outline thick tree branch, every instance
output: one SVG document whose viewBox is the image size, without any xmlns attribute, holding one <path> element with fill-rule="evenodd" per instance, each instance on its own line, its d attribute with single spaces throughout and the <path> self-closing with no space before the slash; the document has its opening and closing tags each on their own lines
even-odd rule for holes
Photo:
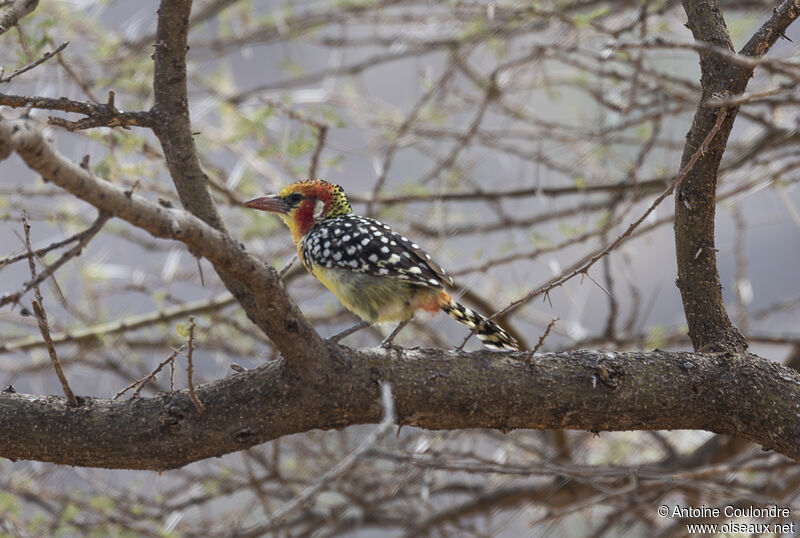
<svg viewBox="0 0 800 538">
<path fill-rule="evenodd" d="M 678 270 L 677 284 L 681 293 L 691 340 L 697 351 L 743 351 L 748 347 L 745 339 L 730 321 L 724 305 L 716 259 L 714 228 L 717 174 L 738 109 L 706 106 L 707 101 L 743 94 L 754 67 L 733 63 L 716 54 L 700 52 L 702 95 L 685 146 L 681 163 L 683 169 L 717 123 L 720 115 L 724 116 L 719 132 L 676 191 L 675 235 Z M 720 49 L 734 51 L 719 5 L 716 0 L 684 1 L 683 5 L 688 17 L 688 26 L 696 40 Z M 797 1 L 784 1 L 771 18 L 743 49 L 746 54 L 763 54 L 798 14 Z"/>
<path fill-rule="evenodd" d="M 155 110 L 158 121 L 153 130 L 161 142 L 168 168 L 183 206 L 194 215 L 218 230 L 225 231 L 224 224 L 215 207 L 208 188 L 208 177 L 202 169 L 194 142 L 189 116 L 186 74 L 187 39 L 189 28 L 188 21 L 192 0 L 162 1 L 158 14 L 158 25 L 154 58 L 155 62 L 154 85 Z"/>
<path fill-rule="evenodd" d="M 56 110 L 83 114 L 87 117 L 77 121 L 69 121 L 59 117 L 49 116 L 49 123 L 61 126 L 71 130 L 83 129 L 102 126 L 107 127 L 121 127 L 138 126 L 147 127 L 152 125 L 154 121 L 152 111 L 143 111 L 125 112 L 117 109 L 114 103 L 113 92 L 110 92 L 108 103 L 97 103 L 72 100 L 65 97 L 53 98 L 38 96 L 24 96 L 0 93 L 0 105 L 16 108 L 30 107 L 35 109 Z"/>
<path fill-rule="evenodd" d="M 15 150 L 29 167 L 46 179 L 106 213 L 122 219 L 146 231 L 156 237 L 182 241 L 195 255 L 207 258 L 224 278 L 247 284 L 241 288 L 246 295 L 246 303 L 254 305 L 251 317 L 279 347 L 290 364 L 305 376 L 307 382 L 324 382 L 322 370 L 312 371 L 310 367 L 332 360 L 322 340 L 288 295 L 275 270 L 247 253 L 242 246 L 225 233 L 215 229 L 186 211 L 163 207 L 96 177 L 60 154 L 46 141 L 39 127 L 33 119 L 23 119 L 8 121 L 0 119 L 0 161 Z"/>
<path fill-rule="evenodd" d="M 0 455 L 14 459 L 33 459 L 74 465 L 142 469 L 166 469 L 239 450 L 292 433 L 381 421 L 380 382 L 391 383 L 398 423 L 430 429 L 493 428 L 616 430 L 704 429 L 748 439 L 793 458 L 800 459 L 800 417 L 796 409 L 800 396 L 800 374 L 780 365 L 751 355 L 730 356 L 659 352 L 623 353 L 579 351 L 533 356 L 527 353 L 506 354 L 489 352 L 457 353 L 438 350 L 355 350 L 332 345 L 332 353 L 344 353 L 353 365 L 332 368 L 326 389 L 313 388 L 278 362 L 197 387 L 197 395 L 206 405 L 203 415 L 198 414 L 186 390 L 126 401 L 88 399 L 81 408 L 71 409 L 62 397 L 0 393 Z"/>
<path fill-rule="evenodd" d="M 766 54 L 771 46 L 776 42 L 778 38 L 782 37 L 788 26 L 800 16 L 800 0 L 784 0 L 779 7 L 775 8 L 771 16 L 751 38 L 745 46 L 741 49 L 740 53 L 744 55 L 757 57 Z"/>
<path fill-rule="evenodd" d="M 38 6 L 39 0 L 15 0 L 10 7 L 0 18 L 0 34 L 4 33 L 9 29 L 15 26 L 26 16 L 33 12 L 36 8 Z"/>
<path fill-rule="evenodd" d="M 227 231 L 210 195 L 207 176 L 201 166 L 194 143 L 189 114 L 186 75 L 186 58 L 191 0 L 163 1 L 159 9 L 156 43 L 154 83 L 155 104 L 153 111 L 158 119 L 154 131 L 161 143 L 169 170 L 182 204 L 188 211 L 228 238 Z M 273 302 L 259 302 L 248 278 L 236 277 L 226 270 L 226 265 L 214 265 L 222 281 L 243 308 L 248 317 L 272 339 L 290 363 L 309 380 L 320 381 L 319 373 L 327 355 L 323 341 L 300 313 L 296 306 L 284 295 L 287 302 L 279 309 L 295 311 L 288 318 L 277 314 Z M 281 328 L 277 331 L 269 325 L 270 321 L 284 320 L 293 326 L 291 339 Z M 279 286 L 277 276 L 273 270 L 263 274 L 270 287 Z M 191 247 L 193 254 L 200 254 Z"/>
</svg>

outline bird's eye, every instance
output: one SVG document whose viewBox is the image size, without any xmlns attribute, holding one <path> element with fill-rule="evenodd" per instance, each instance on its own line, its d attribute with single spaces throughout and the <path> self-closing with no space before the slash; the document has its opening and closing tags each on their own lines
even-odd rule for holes
<svg viewBox="0 0 800 538">
<path fill-rule="evenodd" d="M 295 205 L 300 202 L 303 198 L 303 195 L 299 193 L 296 192 L 291 194 L 287 197 L 288 202 L 289 202 L 293 205 Z"/>
</svg>

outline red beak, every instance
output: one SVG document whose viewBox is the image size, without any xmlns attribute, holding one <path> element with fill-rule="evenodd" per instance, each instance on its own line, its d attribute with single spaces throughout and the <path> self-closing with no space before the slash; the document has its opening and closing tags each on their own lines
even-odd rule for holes
<svg viewBox="0 0 800 538">
<path fill-rule="evenodd" d="M 268 195 L 251 200 L 245 203 L 244 206 L 249 208 L 278 213 L 288 213 L 288 208 L 284 201 L 277 195 Z"/>
</svg>

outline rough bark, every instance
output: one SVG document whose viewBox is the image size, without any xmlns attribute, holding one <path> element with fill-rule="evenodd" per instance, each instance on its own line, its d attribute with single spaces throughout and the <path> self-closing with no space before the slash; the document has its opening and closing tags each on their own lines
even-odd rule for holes
<svg viewBox="0 0 800 538">
<path fill-rule="evenodd" d="M 162 2 L 159 13 L 155 47 L 154 94 L 155 103 L 152 112 L 157 120 L 154 131 L 162 146 L 167 166 L 182 204 L 186 210 L 228 238 L 228 233 L 211 197 L 208 187 L 208 178 L 201 166 L 194 142 L 189 113 L 186 72 L 187 41 L 192 0 Z M 269 297 L 259 295 L 245 283 L 248 279 L 230 274 L 226 265 L 213 265 L 226 287 L 241 305 L 248 317 L 276 343 L 292 366 L 301 370 L 308 380 L 318 380 L 319 365 L 313 360 L 307 360 L 306 352 L 313 350 L 312 357 L 321 355 L 324 343 L 291 300 L 271 301 Z M 274 269 L 267 267 L 268 279 L 275 285 L 278 280 Z M 194 255 L 203 256 L 191 245 L 187 245 Z M 284 320 L 283 324 L 275 325 L 274 320 Z"/>
<path fill-rule="evenodd" d="M 717 266 L 715 242 L 715 213 L 717 173 L 733 125 L 738 111 L 738 107 L 711 107 L 706 104 L 711 98 L 735 96 L 743 93 L 752 74 L 753 66 L 732 62 L 718 51 L 734 51 L 719 4 L 716 0 L 684 0 L 683 5 L 688 17 L 687 25 L 696 40 L 710 47 L 700 51 L 702 95 L 691 127 L 688 133 L 681 164 L 683 168 L 715 125 L 720 114 L 725 114 L 723 122 L 708 148 L 676 190 L 675 203 L 675 232 L 678 272 L 677 285 L 681 293 L 691 341 L 696 351 L 744 351 L 748 347 L 745 339 L 732 323 L 726 313 Z M 797 16 L 800 8 L 797 0 L 786 0 L 773 12 L 773 16 L 767 21 L 742 50 L 744 55 L 763 55 Z"/>
<path fill-rule="evenodd" d="M 251 256 L 226 232 L 208 194 L 191 135 L 185 77 L 186 32 L 191 1 L 162 2 L 156 48 L 155 105 L 152 112 L 160 118 L 156 130 L 185 211 L 163 207 L 99 179 L 57 153 L 33 120 L 0 121 L 0 159 L 16 151 L 30 168 L 77 197 L 160 238 L 182 241 L 195 255 L 207 258 L 254 322 L 271 338 L 283 355 L 283 360 L 197 388 L 206 410 L 200 416 L 186 392 L 174 392 L 147 399 L 114 401 L 86 398 L 78 409 L 70 409 L 62 398 L 0 393 L 0 452 L 1 456 L 89 466 L 160 470 L 235 451 L 291 433 L 379 421 L 379 381 L 392 383 L 398 422 L 431 429 L 482 428 L 541 428 L 603 430 L 699 428 L 751 440 L 800 460 L 800 376 L 789 369 L 748 354 L 728 354 L 575 352 L 545 355 L 447 352 L 436 350 L 353 350 L 324 342 L 289 297 L 273 269 Z M 678 249 L 679 283 L 695 349 L 744 351 L 746 344 L 727 317 L 722 300 L 713 248 L 714 198 L 717 171 L 736 112 L 729 108 L 716 138 L 677 192 L 676 244 Z M 688 136 L 684 159 L 688 159 L 716 125 L 718 110 L 703 103 L 718 92 L 743 92 L 753 66 L 728 63 L 724 56 L 707 49 L 701 57 L 703 98 Z M 725 50 L 731 47 L 717 3 L 685 1 L 694 37 Z M 746 54 L 763 54 L 797 14 L 797 2 L 785 2 L 746 47 Z"/>
<path fill-rule="evenodd" d="M 197 394 L 207 407 L 200 416 L 184 390 L 150 398 L 115 401 L 86 398 L 80 408 L 70 408 L 62 397 L 0 393 L 0 456 L 86 466 L 140 469 L 166 469 L 242 449 L 292 433 L 381 421 L 380 381 L 391 383 L 398 423 L 432 429 L 496 428 L 505 431 L 517 428 L 542 429 L 627 430 L 700 429 L 735 435 L 800 460 L 800 375 L 790 369 L 750 354 L 733 357 L 656 351 L 645 353 L 619 353 L 584 351 L 535 355 L 488 352 L 460 353 L 432 349 L 403 351 L 376 349 L 358 350 L 330 345 L 331 354 L 343 354 L 350 362 L 326 370 L 326 388 L 314 388 L 278 362 L 197 387 Z"/>
</svg>

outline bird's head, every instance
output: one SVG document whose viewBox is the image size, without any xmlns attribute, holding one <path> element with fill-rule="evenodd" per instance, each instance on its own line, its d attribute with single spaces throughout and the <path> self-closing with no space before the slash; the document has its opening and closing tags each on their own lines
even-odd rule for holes
<svg viewBox="0 0 800 538">
<path fill-rule="evenodd" d="M 350 214 L 352 211 L 343 189 L 337 185 L 321 180 L 304 180 L 286 186 L 278 194 L 260 197 L 246 202 L 245 207 L 272 212 L 278 214 L 290 228 L 295 242 L 299 241 L 316 223 L 329 218 Z"/>
</svg>

